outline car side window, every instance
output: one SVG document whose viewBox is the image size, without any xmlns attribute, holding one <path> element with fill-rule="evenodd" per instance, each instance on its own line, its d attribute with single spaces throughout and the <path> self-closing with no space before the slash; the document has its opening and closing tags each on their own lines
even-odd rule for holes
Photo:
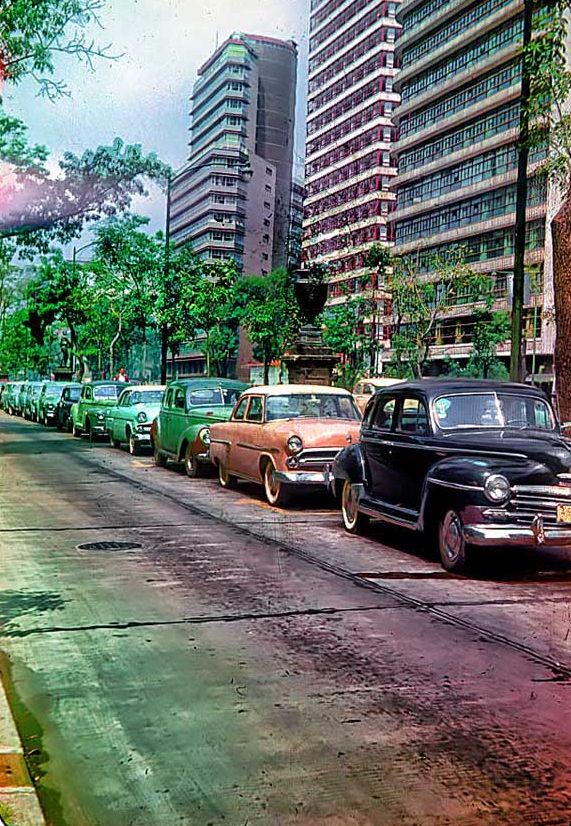
<svg viewBox="0 0 571 826">
<path fill-rule="evenodd" d="M 355 394 L 359 395 L 362 394 L 363 390 L 363 386 L 362 383 L 358 383 L 355 387 L 355 391 L 354 389 Z"/>
<path fill-rule="evenodd" d="M 246 416 L 246 420 L 250 422 L 262 422 L 263 418 L 263 397 L 259 396 L 251 396 L 250 402 Z"/>
<path fill-rule="evenodd" d="M 376 406 L 371 408 L 370 418 L 371 418 L 370 424 L 375 430 L 390 431 L 393 425 L 396 407 L 396 397 L 393 396 L 389 397 L 381 397 Z"/>
<path fill-rule="evenodd" d="M 68 400 L 69 398 L 69 390 L 67 389 L 65 389 L 62 395 L 62 400 Z"/>
<path fill-rule="evenodd" d="M 121 396 L 118 403 L 118 406 L 126 406 L 129 404 L 130 394 L 129 392 L 124 392 Z"/>
<path fill-rule="evenodd" d="M 246 408 L 249 400 L 249 396 L 245 396 L 240 402 L 234 413 L 233 418 L 235 420 L 243 420 L 245 415 Z"/>
<path fill-rule="evenodd" d="M 166 392 L 163 401 L 163 407 L 170 407 L 172 403 L 172 400 L 173 392 L 172 388 L 169 388 Z"/>
<path fill-rule="evenodd" d="M 184 410 L 185 402 L 185 394 L 183 388 L 176 388 L 174 395 L 173 405 L 175 409 Z"/>
<path fill-rule="evenodd" d="M 426 406 L 420 399 L 414 398 L 405 398 L 403 401 L 399 418 L 398 428 L 400 432 L 421 435 L 425 435 L 428 431 L 428 418 Z"/>
<path fill-rule="evenodd" d="M 92 397 L 92 388 L 86 388 L 85 393 L 85 398 L 86 400 L 90 400 Z"/>
</svg>

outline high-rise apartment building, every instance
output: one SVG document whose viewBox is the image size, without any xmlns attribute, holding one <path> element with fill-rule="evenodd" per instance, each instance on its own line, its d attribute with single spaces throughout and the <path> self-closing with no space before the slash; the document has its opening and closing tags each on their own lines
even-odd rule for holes
<svg viewBox="0 0 571 826">
<path fill-rule="evenodd" d="M 189 160 L 173 181 L 170 214 L 170 232 L 175 244 L 191 243 L 195 251 L 208 260 L 235 259 L 245 274 L 263 274 L 287 262 L 292 180 L 297 51 L 295 43 L 257 35 L 234 34 L 224 42 L 199 70 L 192 97 L 192 118 Z"/>
<path fill-rule="evenodd" d="M 399 169 L 394 186 L 397 202 L 392 217 L 396 255 L 410 256 L 424 276 L 430 277 L 433 254 L 444 255 L 453 248 L 462 248 L 465 260 L 476 270 L 490 275 L 494 282 L 497 309 L 510 309 L 513 279 L 515 214 L 521 84 L 521 55 L 524 0 L 403 0 L 397 15 L 403 27 L 396 51 L 401 68 L 395 84 L 403 100 L 393 115 L 399 136 L 392 150 Z M 553 304 L 551 270 L 545 258 L 546 216 L 546 190 L 544 182 L 534 174 L 540 157 L 532 154 L 528 168 L 526 326 L 528 371 L 549 371 L 553 344 L 553 324 L 549 310 Z M 435 331 L 430 353 L 435 373 L 446 356 L 466 360 L 471 352 L 475 310 L 469 296 L 458 295 Z M 499 351 L 507 359 L 510 346 L 508 341 Z M 537 276 L 543 268 L 543 287 Z M 394 319 L 387 317 L 385 323 L 394 325 Z"/>
<path fill-rule="evenodd" d="M 343 282 L 351 292 L 360 290 L 368 250 L 372 244 L 391 240 L 388 218 L 395 197 L 389 188 L 395 169 L 389 152 L 394 131 L 391 115 L 400 98 L 394 89 L 395 61 L 394 51 L 399 25 L 396 20 L 397 2 L 373 0 L 311 0 L 309 56 L 309 81 L 303 252 L 304 262 L 327 264 L 330 275 L 329 302 L 336 303 L 344 300 Z"/>
<path fill-rule="evenodd" d="M 189 160 L 172 181 L 170 206 L 170 238 L 178 245 L 189 243 L 197 254 L 209 261 L 234 259 L 245 275 L 266 275 L 275 268 L 287 265 L 290 249 L 293 156 L 297 68 L 297 47 L 294 42 L 236 32 L 226 40 L 199 70 L 192 97 Z M 186 346 L 177 359 L 179 375 L 202 374 L 206 361 L 194 346 Z M 246 366 L 253 358 L 246 336 L 241 334 L 237 370 L 241 377 L 248 378 Z"/>
</svg>

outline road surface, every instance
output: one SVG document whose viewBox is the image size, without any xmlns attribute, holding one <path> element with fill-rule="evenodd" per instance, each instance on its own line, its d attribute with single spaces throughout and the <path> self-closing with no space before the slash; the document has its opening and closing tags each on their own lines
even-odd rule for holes
<svg viewBox="0 0 571 826">
<path fill-rule="evenodd" d="M 254 486 L 223 492 L 214 479 L 188 480 L 179 470 L 154 468 L 151 460 L 87 442 L 0 414 L 0 548 L 2 556 L 0 602 L 2 669 L 31 770 L 49 823 L 55 826 L 220 826 L 291 826 L 363 826 L 370 824 L 510 826 L 571 823 L 571 558 L 560 551 L 502 560 L 472 581 L 444 573 L 418 541 L 374 527 L 366 539 L 350 537 L 341 530 L 339 515 L 321 496 L 306 496 L 289 512 L 268 507 Z"/>
</svg>

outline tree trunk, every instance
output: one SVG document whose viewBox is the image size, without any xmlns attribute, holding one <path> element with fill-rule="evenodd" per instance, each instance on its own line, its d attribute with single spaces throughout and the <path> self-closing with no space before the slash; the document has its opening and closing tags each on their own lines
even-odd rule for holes
<svg viewBox="0 0 571 826">
<path fill-rule="evenodd" d="M 554 285 L 556 332 L 554 361 L 556 380 L 556 389 L 561 422 L 571 422 L 571 257 L 571 190 L 569 190 L 562 206 L 552 222 Z"/>
<path fill-rule="evenodd" d="M 270 359 L 267 355 L 264 357 L 263 378 L 263 384 L 268 386 L 269 382 Z"/>
</svg>

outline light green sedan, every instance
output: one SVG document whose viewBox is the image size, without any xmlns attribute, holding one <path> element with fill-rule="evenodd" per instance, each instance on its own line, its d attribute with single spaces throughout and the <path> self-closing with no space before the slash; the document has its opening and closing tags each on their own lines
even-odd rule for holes
<svg viewBox="0 0 571 826">
<path fill-rule="evenodd" d="M 152 424 L 160 410 L 164 387 L 159 385 L 139 385 L 126 387 L 120 395 L 116 405 L 107 410 L 106 427 L 111 443 L 114 447 L 119 448 L 122 443 L 127 443 L 131 454 L 135 455 L 139 453 L 141 447 L 151 447 L 150 433 Z"/>
</svg>

